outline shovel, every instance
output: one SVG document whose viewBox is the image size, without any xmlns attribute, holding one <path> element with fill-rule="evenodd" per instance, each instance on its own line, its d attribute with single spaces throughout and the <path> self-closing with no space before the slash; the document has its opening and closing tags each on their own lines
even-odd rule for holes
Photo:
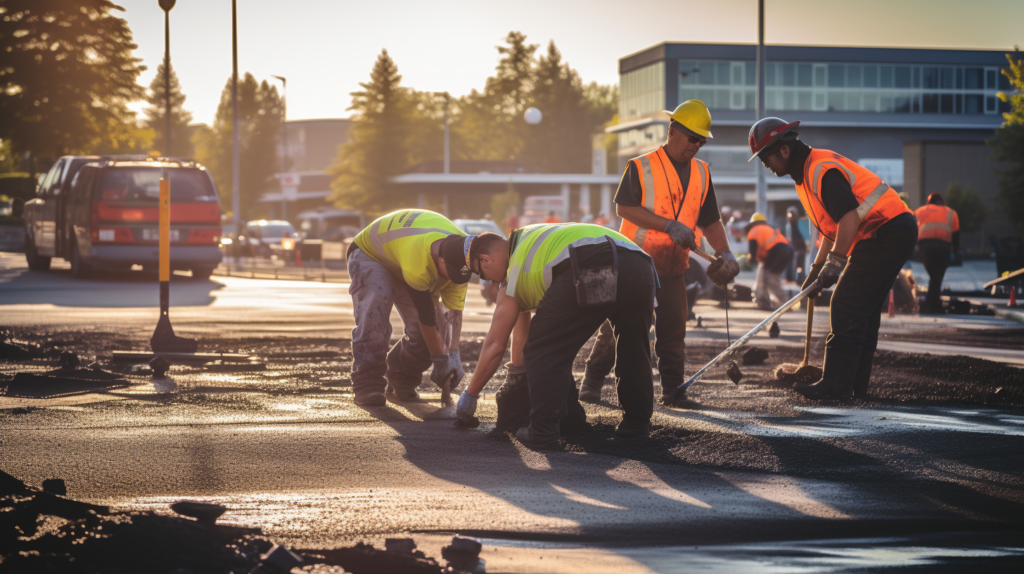
<svg viewBox="0 0 1024 574">
<path fill-rule="evenodd" d="M 822 374 L 822 370 L 819 366 L 809 365 L 813 318 L 814 305 L 813 301 L 809 301 L 809 305 L 807 311 L 807 320 L 805 340 L 804 356 L 802 362 L 796 365 L 788 363 L 780 365 L 774 372 L 775 379 L 783 383 L 790 384 L 802 381 L 815 381 L 821 378 Z"/>
<path fill-rule="evenodd" d="M 157 326 L 151 339 L 151 348 L 155 354 L 168 352 L 185 353 L 194 353 L 197 349 L 197 340 L 176 336 L 171 325 L 169 317 L 169 291 L 170 267 L 169 260 L 170 238 L 170 185 L 168 175 L 165 170 L 161 175 L 159 191 L 159 245 L 160 315 Z"/>
</svg>

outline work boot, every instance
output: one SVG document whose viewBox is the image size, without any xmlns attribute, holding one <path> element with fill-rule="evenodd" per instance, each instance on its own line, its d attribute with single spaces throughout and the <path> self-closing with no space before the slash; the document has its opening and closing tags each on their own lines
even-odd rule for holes
<svg viewBox="0 0 1024 574">
<path fill-rule="evenodd" d="M 639 422 L 628 419 L 623 419 L 617 427 L 615 431 L 615 436 L 623 438 L 636 438 L 649 436 L 652 428 L 650 421 L 643 422 Z"/>
<path fill-rule="evenodd" d="M 595 380 L 584 378 L 584 380 L 579 391 L 579 400 L 583 402 L 591 403 L 595 404 L 601 402 L 601 392 L 604 384 L 604 380 Z"/>
<path fill-rule="evenodd" d="M 516 439 L 525 446 L 533 450 L 562 450 L 562 445 L 558 434 L 541 434 L 533 431 L 531 426 L 520 427 L 516 432 Z"/>
<path fill-rule="evenodd" d="M 579 396 L 575 384 L 575 380 L 570 387 L 566 403 L 566 416 L 559 420 L 559 429 L 562 436 L 584 433 L 590 431 L 591 428 L 587 421 L 587 417 L 586 412 L 580 402 Z"/>
<path fill-rule="evenodd" d="M 385 395 L 386 399 L 392 402 L 398 403 L 403 402 L 423 402 L 418 392 L 415 388 L 403 389 L 397 389 L 389 384 L 386 390 Z"/>
<path fill-rule="evenodd" d="M 380 407 L 385 405 L 387 401 L 384 393 L 378 392 L 370 392 L 362 394 L 357 394 L 354 401 L 357 406 L 364 407 Z"/>
<path fill-rule="evenodd" d="M 793 389 L 805 397 L 813 400 L 834 399 L 845 399 L 854 396 L 854 383 L 861 356 L 841 352 L 831 349 L 826 349 L 822 379 L 814 383 L 800 382 L 794 385 Z"/>
<path fill-rule="evenodd" d="M 667 382 L 662 380 L 662 405 L 669 408 L 692 409 L 699 409 L 701 405 L 687 396 L 686 389 L 679 389 L 682 383 L 681 381 L 677 382 Z"/>
<path fill-rule="evenodd" d="M 860 358 L 856 376 L 854 380 L 854 398 L 866 399 L 869 386 L 873 363 L 874 354 L 874 349 L 870 350 L 864 349 Z"/>
</svg>

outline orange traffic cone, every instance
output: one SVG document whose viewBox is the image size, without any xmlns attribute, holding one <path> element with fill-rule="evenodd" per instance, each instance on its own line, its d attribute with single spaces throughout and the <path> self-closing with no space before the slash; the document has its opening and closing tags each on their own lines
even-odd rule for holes
<svg viewBox="0 0 1024 574">
<path fill-rule="evenodd" d="M 888 305 L 888 317 L 893 318 L 895 315 L 894 292 L 893 290 L 890 290 Z"/>
<path fill-rule="evenodd" d="M 1016 305 L 1016 289 L 1015 287 L 1011 287 L 1009 303 L 1009 307 L 1015 307 Z"/>
<path fill-rule="evenodd" d="M 295 248 L 295 259 L 294 264 L 298 267 L 302 266 L 302 260 L 301 251 L 297 242 Z"/>
</svg>

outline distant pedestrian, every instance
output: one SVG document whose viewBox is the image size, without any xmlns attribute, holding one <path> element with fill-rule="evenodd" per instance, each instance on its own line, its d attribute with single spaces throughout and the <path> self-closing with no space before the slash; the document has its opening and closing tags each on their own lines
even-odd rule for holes
<svg viewBox="0 0 1024 574">
<path fill-rule="evenodd" d="M 787 221 L 784 227 L 784 235 L 792 247 L 794 252 L 793 260 L 787 271 L 786 279 L 790 281 L 801 282 L 806 275 L 807 270 L 805 263 L 807 251 L 807 244 L 799 227 L 799 211 L 797 207 L 792 206 L 787 209 Z"/>
<path fill-rule="evenodd" d="M 754 294 L 754 301 L 760 310 L 773 310 L 779 307 L 787 298 L 782 286 L 782 274 L 793 261 L 793 249 L 783 234 L 767 223 L 765 215 L 759 213 L 754 213 L 747 228 L 748 251 L 750 259 L 758 263 Z"/>
<path fill-rule="evenodd" d="M 930 313 L 941 313 L 943 309 L 940 296 L 943 279 L 951 260 L 960 250 L 960 235 L 958 215 L 956 211 L 944 205 L 944 201 L 940 193 L 931 193 L 928 197 L 928 203 L 915 211 L 918 223 L 918 245 L 920 249 L 920 257 L 929 275 L 929 284 L 925 304 L 921 312 Z"/>
<path fill-rule="evenodd" d="M 547 217 L 544 222 L 546 224 L 552 224 L 561 223 L 561 219 L 554 211 L 550 211 Z"/>
</svg>

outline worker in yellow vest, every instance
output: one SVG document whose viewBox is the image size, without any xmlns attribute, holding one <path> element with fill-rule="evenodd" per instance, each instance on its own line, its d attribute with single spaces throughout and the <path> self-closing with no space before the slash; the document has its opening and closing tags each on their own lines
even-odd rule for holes
<svg viewBox="0 0 1024 574">
<path fill-rule="evenodd" d="M 708 277 L 717 284 L 725 286 L 739 273 L 739 265 L 731 251 L 721 218 L 708 164 L 694 157 L 711 136 L 711 115 L 706 105 L 698 100 L 688 100 L 669 113 L 668 140 L 655 150 L 629 161 L 614 199 L 617 213 L 622 219 L 621 232 L 652 257 L 660 280 L 655 324 L 656 338 L 655 348 L 661 380 L 663 403 L 673 407 L 691 407 L 695 405 L 684 393 L 675 391 L 686 379 L 684 372 L 686 324 L 688 313 L 685 273 L 689 263 L 690 247 L 699 245 L 701 235 L 706 238 L 720 258 L 706 270 Z M 580 397 L 582 401 L 599 402 L 605 378 L 615 361 L 610 325 L 602 327 L 588 362 Z"/>
<path fill-rule="evenodd" d="M 779 230 L 768 224 L 765 216 L 759 212 L 753 214 L 747 227 L 748 257 L 753 261 L 758 263 L 754 293 L 754 301 L 760 310 L 774 310 L 783 304 L 788 298 L 782 287 L 782 274 L 789 266 L 792 261 L 794 251 L 787 239 Z"/>
<path fill-rule="evenodd" d="M 940 296 L 941 288 L 945 273 L 954 255 L 960 252 L 960 231 L 958 215 L 956 211 L 944 205 L 944 201 L 940 193 L 932 193 L 928 196 L 927 204 L 914 211 L 918 222 L 918 243 L 921 261 L 929 275 L 929 284 L 923 313 L 941 313 L 943 309 Z"/>
<path fill-rule="evenodd" d="M 819 251 L 803 288 L 816 284 L 820 290 L 835 286 L 830 305 L 831 331 L 827 338 L 822 380 L 811 383 L 798 383 L 793 389 L 809 398 L 819 399 L 863 396 L 867 392 L 883 306 L 899 271 L 912 254 L 917 238 L 917 223 L 914 215 L 893 189 L 871 171 L 833 151 L 812 148 L 798 139 L 799 120 L 791 123 L 771 116 L 755 123 L 749 133 L 750 159 L 759 158 L 767 168 L 780 177 L 791 176 L 804 209 L 822 237 Z"/>
</svg>

